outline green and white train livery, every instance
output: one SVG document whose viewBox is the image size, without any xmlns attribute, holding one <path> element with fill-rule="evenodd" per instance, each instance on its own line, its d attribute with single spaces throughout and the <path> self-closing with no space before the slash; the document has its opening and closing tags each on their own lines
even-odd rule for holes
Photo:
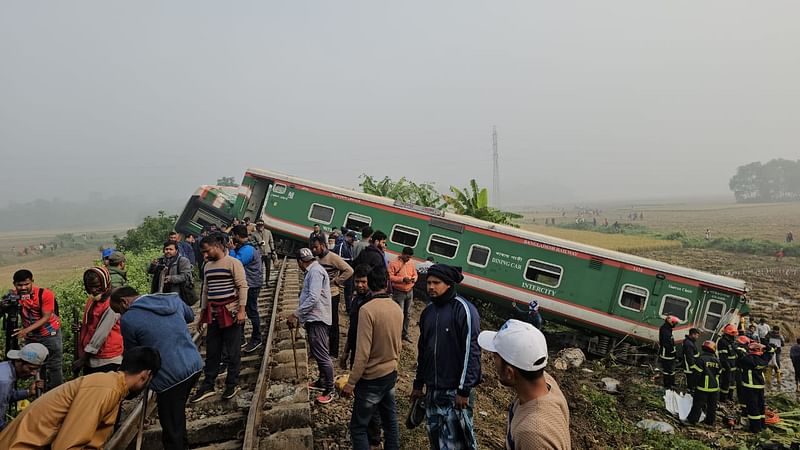
<svg viewBox="0 0 800 450">
<path fill-rule="evenodd" d="M 461 266 L 465 277 L 460 292 L 487 300 L 502 309 L 524 311 L 531 300 L 537 300 L 545 319 L 588 331 L 574 337 L 592 353 L 603 355 L 620 344 L 658 342 L 658 330 L 666 314 L 676 315 L 680 320 L 673 335 L 680 341 L 688 329 L 694 326 L 712 334 L 728 323 L 737 323 L 740 311 L 746 309 L 746 287 L 743 281 L 547 236 L 451 213 L 417 206 L 266 170 L 249 169 L 233 202 L 231 188 L 203 187 L 190 200 L 177 225 L 179 231 L 197 233 L 204 225 L 231 221 L 235 217 L 262 218 L 286 252 L 305 244 L 314 223 L 326 230 L 344 227 L 358 231 L 368 225 L 387 234 L 388 251 L 396 256 L 404 246 L 412 247 L 418 262 L 432 255 L 437 262 Z"/>
</svg>

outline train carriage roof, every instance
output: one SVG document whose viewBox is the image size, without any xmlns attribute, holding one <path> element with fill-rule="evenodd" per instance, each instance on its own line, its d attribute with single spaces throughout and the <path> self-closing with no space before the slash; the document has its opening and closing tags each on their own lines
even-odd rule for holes
<svg viewBox="0 0 800 450">
<path fill-rule="evenodd" d="M 674 265 L 646 258 L 553 237 L 521 229 L 485 221 L 468 216 L 464 216 L 449 212 L 445 212 L 443 216 L 437 216 L 415 209 L 414 213 L 435 217 L 442 218 L 465 225 L 522 239 L 526 239 L 569 250 L 637 266 L 661 272 L 704 282 L 744 293 L 746 289 L 746 283 L 741 280 Z M 279 179 L 291 184 L 298 184 L 341 195 L 368 201 L 400 209 L 406 209 L 397 206 L 393 199 L 360 192 L 350 189 L 329 185 L 285 174 L 280 172 L 254 168 L 249 168 L 247 173 L 260 177 Z"/>
</svg>

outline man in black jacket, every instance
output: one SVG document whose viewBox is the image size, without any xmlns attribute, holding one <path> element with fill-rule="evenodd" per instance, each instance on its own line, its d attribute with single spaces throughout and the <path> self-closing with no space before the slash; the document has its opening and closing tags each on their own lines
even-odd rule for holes
<svg viewBox="0 0 800 450">
<path fill-rule="evenodd" d="M 744 404 L 749 424 L 749 432 L 758 433 L 765 428 L 765 398 L 764 394 L 765 384 L 764 372 L 774 354 L 774 347 L 770 347 L 765 354 L 765 345 L 755 342 L 751 342 L 748 347 L 748 353 L 740 358 L 737 363 L 741 373 L 742 385 L 739 395 Z"/>
<path fill-rule="evenodd" d="M 453 267 L 442 264 L 435 264 L 428 269 L 428 292 L 432 301 L 423 311 L 419 320 L 420 332 L 416 377 L 413 383 L 412 400 L 426 396 L 428 435 L 431 448 L 448 448 L 473 449 L 477 447 L 473 425 L 472 411 L 474 400 L 472 390 L 479 382 L 481 377 L 480 354 L 477 338 L 480 331 L 480 319 L 476 307 L 458 294 L 455 285 L 463 280 L 460 267 Z"/>
<path fill-rule="evenodd" d="M 663 385 L 666 390 L 673 389 L 674 385 L 674 372 L 676 356 L 676 351 L 674 341 L 673 332 L 674 326 L 680 321 L 677 317 L 669 315 L 665 319 L 664 324 L 660 327 L 659 334 L 659 347 L 660 345 L 659 360 L 663 375 Z"/>
<path fill-rule="evenodd" d="M 181 287 L 185 287 L 189 289 L 193 288 L 193 282 L 192 265 L 189 259 L 178 254 L 178 242 L 170 240 L 165 242 L 163 246 L 163 257 L 152 261 L 147 271 L 154 276 L 151 282 L 151 293 L 178 293 L 184 302 L 188 302 L 188 299 L 184 298 L 181 292 Z"/>
<path fill-rule="evenodd" d="M 733 324 L 728 324 L 723 329 L 723 334 L 717 341 L 717 352 L 721 368 L 719 376 L 720 396 L 720 401 L 733 401 L 737 386 L 735 373 L 738 371 L 736 364 L 738 357 L 735 347 L 735 339 L 738 334 L 737 328 Z"/>
<path fill-rule="evenodd" d="M 388 262 L 385 255 L 386 243 L 387 235 L 381 231 L 375 231 L 372 236 L 370 245 L 363 250 L 354 261 L 354 266 L 365 264 L 371 268 L 382 265 L 384 268 L 388 268 Z"/>
<path fill-rule="evenodd" d="M 699 377 L 699 383 L 693 396 L 693 403 L 691 411 L 687 418 L 688 422 L 694 424 L 698 422 L 700 417 L 701 412 L 705 412 L 705 418 L 704 423 L 713 427 L 715 421 L 720 388 L 718 379 L 720 371 L 720 362 L 716 356 L 716 344 L 712 341 L 708 340 L 703 343 L 702 348 L 702 353 L 699 357 L 695 359 L 695 363 L 701 370 Z"/>
<path fill-rule="evenodd" d="M 698 383 L 698 378 L 701 371 L 695 360 L 700 356 L 696 346 L 696 341 L 700 334 L 699 330 L 695 328 L 691 328 L 683 341 L 682 346 L 684 368 L 684 372 L 686 376 L 687 390 L 690 394 L 694 392 Z"/>
</svg>

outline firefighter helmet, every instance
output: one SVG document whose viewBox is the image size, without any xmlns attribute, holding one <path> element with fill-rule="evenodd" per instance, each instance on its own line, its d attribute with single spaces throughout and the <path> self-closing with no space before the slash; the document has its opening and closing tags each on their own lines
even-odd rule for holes
<svg viewBox="0 0 800 450">
<path fill-rule="evenodd" d="M 742 345 L 749 345 L 751 341 L 750 338 L 744 335 L 742 335 L 737 337 L 736 342 Z"/>
<path fill-rule="evenodd" d="M 717 347 L 715 342 L 710 340 L 703 341 L 702 348 L 711 352 L 716 352 Z"/>
<path fill-rule="evenodd" d="M 736 336 L 738 333 L 737 327 L 732 324 L 728 324 L 722 329 L 723 333 L 732 336 Z"/>
<path fill-rule="evenodd" d="M 756 342 L 752 342 L 748 345 L 748 349 L 750 353 L 758 354 L 759 355 L 763 354 L 763 352 L 765 347 L 763 344 Z"/>
</svg>

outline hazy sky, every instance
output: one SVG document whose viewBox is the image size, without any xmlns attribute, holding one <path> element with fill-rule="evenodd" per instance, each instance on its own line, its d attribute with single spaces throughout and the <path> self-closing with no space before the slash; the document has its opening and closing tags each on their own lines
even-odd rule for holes
<svg viewBox="0 0 800 450">
<path fill-rule="evenodd" d="M 729 178 L 740 164 L 779 157 L 797 159 L 800 106 L 800 3 L 793 1 L 518 1 L 363 2 L 39 1 L 0 2 L 0 140 L 2 207 L 6 202 L 70 196 L 85 200 L 90 192 L 184 199 L 198 186 L 228 174 L 240 179 L 246 167 L 263 167 L 342 186 L 355 186 L 360 173 L 434 181 L 443 190 L 453 183 L 464 185 L 473 177 L 491 187 L 491 126 L 499 127 L 503 202 L 517 204 L 725 194 Z"/>
</svg>

